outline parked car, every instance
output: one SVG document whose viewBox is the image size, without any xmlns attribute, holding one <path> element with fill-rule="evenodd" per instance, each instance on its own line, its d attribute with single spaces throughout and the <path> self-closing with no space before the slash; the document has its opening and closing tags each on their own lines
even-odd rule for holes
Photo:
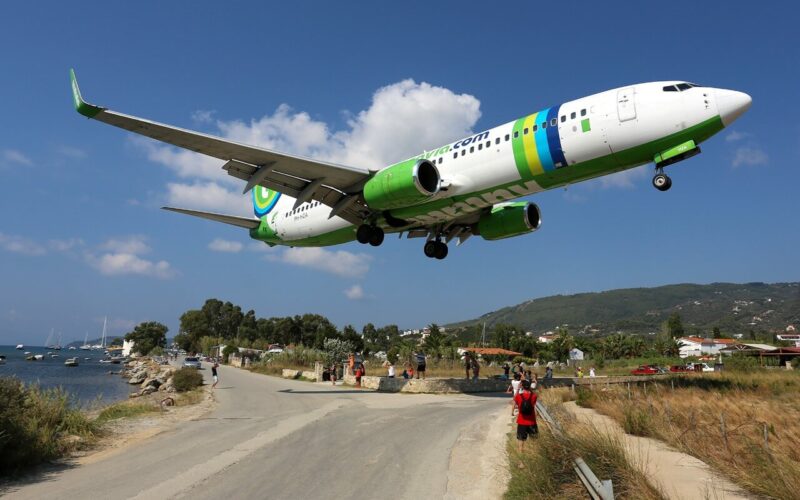
<svg viewBox="0 0 800 500">
<path fill-rule="evenodd" d="M 642 365 L 637 368 L 631 371 L 631 375 L 652 375 L 660 373 L 659 369 L 657 367 L 649 365 Z"/>
<path fill-rule="evenodd" d="M 685 366 L 690 370 L 696 372 L 714 372 L 714 368 L 709 366 L 707 363 L 689 363 Z"/>
<path fill-rule="evenodd" d="M 672 367 L 671 365 L 669 371 L 673 373 L 686 373 L 694 371 L 685 365 L 673 365 Z"/>
<path fill-rule="evenodd" d="M 186 357 L 183 363 L 183 367 L 193 368 L 197 369 L 201 369 L 202 367 L 200 359 L 197 357 Z"/>
</svg>

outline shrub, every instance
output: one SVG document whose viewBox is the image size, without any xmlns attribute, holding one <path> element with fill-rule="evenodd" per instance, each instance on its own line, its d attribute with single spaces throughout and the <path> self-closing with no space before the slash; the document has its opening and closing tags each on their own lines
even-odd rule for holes
<svg viewBox="0 0 800 500">
<path fill-rule="evenodd" d="M 151 404 L 137 403 L 130 403 L 125 401 L 108 406 L 101 411 L 96 420 L 97 423 L 104 423 L 111 420 L 133 417 L 147 413 L 158 411 L 158 408 Z"/>
<path fill-rule="evenodd" d="M 60 389 L 43 390 L 35 386 L 27 386 L 15 378 L 2 377 L 0 381 L 0 457 L 0 475 L 14 474 L 30 466 L 62 456 L 78 446 L 77 442 L 66 438 L 74 435 L 84 438 L 92 438 L 97 428 L 81 412 L 70 405 L 68 395 Z"/>
<path fill-rule="evenodd" d="M 751 372 L 760 369 L 758 359 L 754 356 L 748 356 L 740 354 L 734 354 L 724 361 L 724 369 L 728 370 L 744 372 Z"/>
<path fill-rule="evenodd" d="M 513 362 L 515 363 L 519 363 L 524 361 L 526 364 L 532 367 L 535 363 L 536 359 L 526 357 L 522 356 L 517 356 L 513 358 Z"/>
<path fill-rule="evenodd" d="M 646 410 L 630 406 L 626 406 L 623 410 L 624 414 L 623 427 L 628 434 L 647 437 L 652 435 L 652 428 L 649 415 Z"/>
<path fill-rule="evenodd" d="M 185 367 L 176 371 L 173 376 L 173 382 L 175 389 L 179 392 L 183 392 L 191 390 L 202 385 L 203 383 L 203 376 L 197 369 Z"/>
<path fill-rule="evenodd" d="M 230 345 L 226 345 L 222 352 L 223 358 L 223 363 L 227 363 L 230 355 L 233 354 L 238 353 L 239 351 L 237 346 Z"/>
<path fill-rule="evenodd" d="M 800 368 L 800 356 L 797 356 L 792 360 L 791 365 L 794 369 Z"/>
</svg>

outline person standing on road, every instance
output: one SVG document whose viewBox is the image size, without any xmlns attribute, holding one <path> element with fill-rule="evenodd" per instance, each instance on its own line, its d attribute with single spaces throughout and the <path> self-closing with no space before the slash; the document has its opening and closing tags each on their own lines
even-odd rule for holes
<svg viewBox="0 0 800 500">
<path fill-rule="evenodd" d="M 503 365 L 503 373 L 504 371 L 503 378 L 504 380 L 508 380 L 510 375 L 510 367 L 508 362 L 506 361 Z"/>
<path fill-rule="evenodd" d="M 330 369 L 330 379 L 334 387 L 337 379 L 337 369 L 335 361 L 331 366 Z"/>
<path fill-rule="evenodd" d="M 470 372 L 472 364 L 471 355 L 468 351 L 464 356 L 465 369 L 466 379 L 470 381 Z"/>
<path fill-rule="evenodd" d="M 506 392 L 512 394 L 512 404 L 515 398 L 519 392 L 521 385 L 522 380 L 521 379 L 521 375 L 518 373 L 516 373 L 508 388 Z M 514 414 L 514 409 L 512 409 L 512 417 Z M 516 405 L 513 406 L 516 408 Z"/>
<path fill-rule="evenodd" d="M 417 371 L 417 379 L 419 379 L 421 374 L 423 380 L 427 377 L 425 376 L 426 368 L 426 357 L 424 352 L 420 351 L 421 352 L 416 353 Z"/>
<path fill-rule="evenodd" d="M 476 355 L 472 360 L 473 380 L 479 380 L 480 365 Z"/>
<path fill-rule="evenodd" d="M 524 380 L 520 391 L 514 398 L 512 402 L 512 418 L 514 415 L 514 406 L 518 407 L 519 411 L 516 416 L 517 422 L 517 432 L 518 450 L 521 455 L 528 436 L 538 436 L 538 428 L 536 420 L 535 409 L 537 398 L 536 394 L 531 391 L 531 386 L 530 381 Z M 518 465 L 519 469 L 525 467 L 521 461 Z"/>
<path fill-rule="evenodd" d="M 388 378 L 395 378 L 395 367 L 393 363 L 389 362 L 389 364 L 387 368 L 388 370 Z"/>
<path fill-rule="evenodd" d="M 211 388 L 212 390 L 217 386 L 218 382 L 218 374 L 217 369 L 219 365 L 215 362 L 212 366 L 212 373 L 213 383 Z"/>
<path fill-rule="evenodd" d="M 364 375 L 365 371 L 363 363 L 359 363 L 355 371 L 355 375 L 356 383 L 355 387 L 357 388 L 361 388 L 361 384 L 362 376 Z"/>
</svg>

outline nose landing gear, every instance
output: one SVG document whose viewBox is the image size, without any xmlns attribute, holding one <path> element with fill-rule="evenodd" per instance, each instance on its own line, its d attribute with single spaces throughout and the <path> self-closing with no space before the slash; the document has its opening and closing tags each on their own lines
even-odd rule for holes
<svg viewBox="0 0 800 500">
<path fill-rule="evenodd" d="M 653 186 L 658 190 L 663 192 L 669 190 L 672 184 L 671 178 L 663 173 L 663 167 L 656 166 L 656 175 L 653 177 L 652 182 Z"/>
<path fill-rule="evenodd" d="M 356 238 L 359 243 L 365 244 L 369 244 L 376 247 L 381 245 L 383 243 L 385 235 L 383 229 L 377 226 L 365 224 L 363 224 L 358 227 L 356 234 Z"/>
<path fill-rule="evenodd" d="M 424 246 L 424 253 L 427 257 L 431 258 L 435 258 L 440 260 L 445 258 L 448 254 L 448 246 L 439 239 L 438 238 L 435 240 L 431 240 L 426 242 Z"/>
</svg>

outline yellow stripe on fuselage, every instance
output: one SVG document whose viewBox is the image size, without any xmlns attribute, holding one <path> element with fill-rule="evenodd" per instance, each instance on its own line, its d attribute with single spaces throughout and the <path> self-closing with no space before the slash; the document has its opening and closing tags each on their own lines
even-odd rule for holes
<svg viewBox="0 0 800 500">
<path fill-rule="evenodd" d="M 532 175 L 540 175 L 544 173 L 542 165 L 539 159 L 533 128 L 539 113 L 534 113 L 526 118 L 523 124 L 523 129 L 528 128 L 528 134 L 523 134 L 522 140 L 527 163 Z"/>
</svg>

